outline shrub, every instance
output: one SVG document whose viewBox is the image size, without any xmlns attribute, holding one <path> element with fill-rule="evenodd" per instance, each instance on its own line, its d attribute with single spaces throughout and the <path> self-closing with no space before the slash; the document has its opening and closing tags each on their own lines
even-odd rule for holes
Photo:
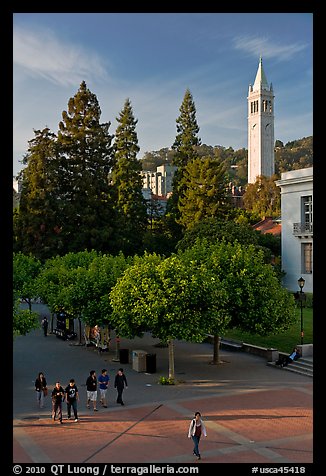
<svg viewBox="0 0 326 476">
<path fill-rule="evenodd" d="M 174 379 L 169 377 L 161 376 L 158 383 L 162 385 L 173 385 L 175 384 Z"/>
</svg>

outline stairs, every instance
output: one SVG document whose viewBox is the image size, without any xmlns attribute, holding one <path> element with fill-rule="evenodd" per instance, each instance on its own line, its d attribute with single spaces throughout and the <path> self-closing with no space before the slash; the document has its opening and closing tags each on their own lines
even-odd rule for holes
<svg viewBox="0 0 326 476">
<path fill-rule="evenodd" d="M 275 365 L 275 362 L 267 362 L 267 365 L 272 366 L 274 366 L 276 369 L 284 371 L 288 371 L 296 373 L 310 377 L 313 377 L 313 357 L 301 357 L 301 358 L 284 367 L 282 367 Z"/>
</svg>

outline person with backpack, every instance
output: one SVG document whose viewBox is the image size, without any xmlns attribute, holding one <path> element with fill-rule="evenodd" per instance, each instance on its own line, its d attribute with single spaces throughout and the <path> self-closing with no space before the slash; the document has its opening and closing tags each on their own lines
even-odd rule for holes
<svg viewBox="0 0 326 476">
<path fill-rule="evenodd" d="M 188 433 L 188 438 L 192 438 L 194 444 L 193 455 L 197 457 L 198 461 L 199 459 L 200 461 L 201 457 L 199 450 L 199 444 L 201 436 L 202 435 L 207 436 L 206 428 L 204 423 L 201 417 L 201 413 L 197 411 L 194 416 L 190 423 Z"/>
</svg>

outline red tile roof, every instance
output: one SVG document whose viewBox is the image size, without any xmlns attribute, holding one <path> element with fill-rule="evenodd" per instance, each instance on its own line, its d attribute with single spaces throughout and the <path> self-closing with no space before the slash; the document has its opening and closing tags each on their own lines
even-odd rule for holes
<svg viewBox="0 0 326 476">
<path fill-rule="evenodd" d="M 277 236 L 281 234 L 281 223 L 277 222 L 272 218 L 271 217 L 267 217 L 262 220 L 254 225 L 253 226 L 254 230 L 261 231 L 262 234 L 270 233 Z"/>
</svg>

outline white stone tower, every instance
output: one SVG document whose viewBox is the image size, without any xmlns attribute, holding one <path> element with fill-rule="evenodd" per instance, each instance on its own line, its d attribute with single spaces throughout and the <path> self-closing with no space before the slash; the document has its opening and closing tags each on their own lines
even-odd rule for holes
<svg viewBox="0 0 326 476">
<path fill-rule="evenodd" d="M 263 68 L 261 56 L 255 80 L 254 85 L 249 84 L 248 101 L 248 183 L 255 183 L 258 176 L 270 177 L 275 173 L 274 154 L 274 97 L 272 83 L 269 87 Z"/>
</svg>

